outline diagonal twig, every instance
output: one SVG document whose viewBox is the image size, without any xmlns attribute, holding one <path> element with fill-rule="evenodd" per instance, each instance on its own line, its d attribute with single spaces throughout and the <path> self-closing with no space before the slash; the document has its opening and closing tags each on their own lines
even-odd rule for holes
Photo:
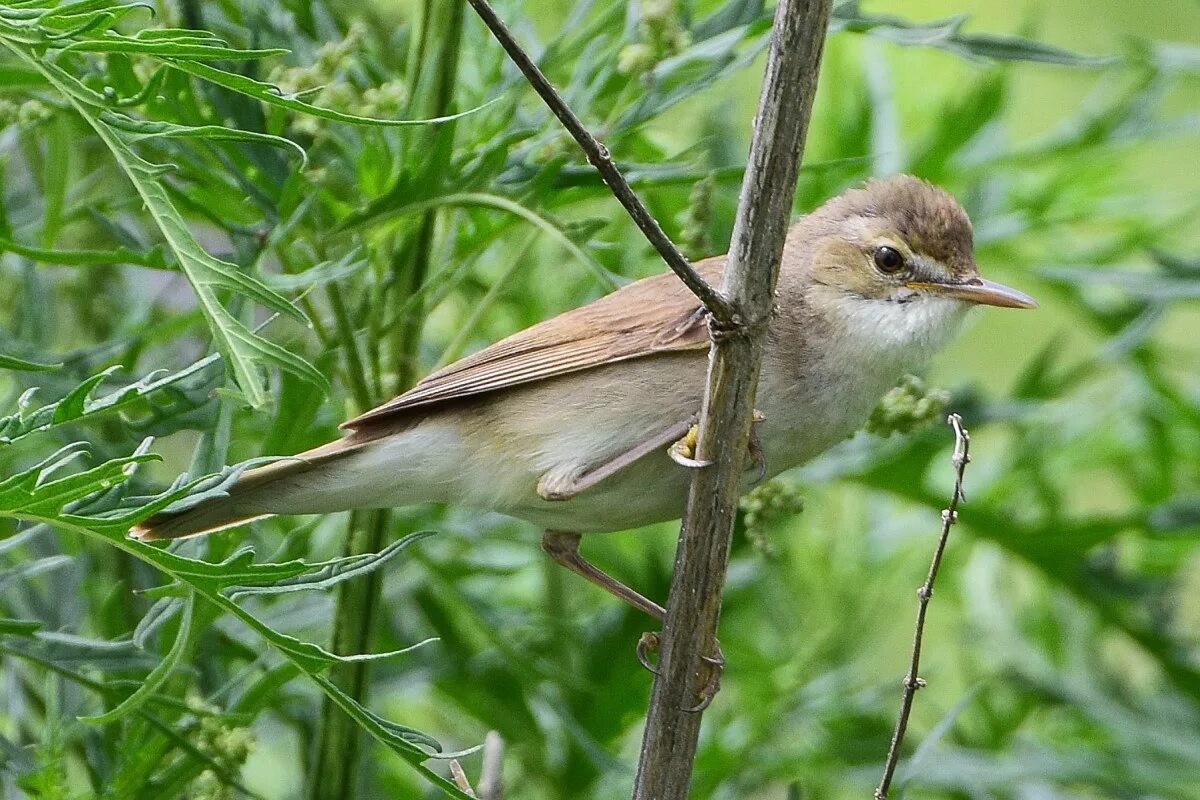
<svg viewBox="0 0 1200 800">
<path fill-rule="evenodd" d="M 510 31 L 486 0 L 467 0 L 524 75 L 529 83 L 577 142 L 610 189 L 666 263 L 703 304 L 716 321 L 726 328 L 735 327 L 738 321 L 733 304 L 720 292 L 703 278 L 673 243 L 634 192 L 614 162 L 608 149 L 588 131 L 578 116 L 574 114 L 540 69 L 517 42 Z"/>
<path fill-rule="evenodd" d="M 889 749 L 882 779 L 874 794 L 875 800 L 886 800 L 899 759 L 899 753 L 906 731 L 916 692 L 927 684 L 919 675 L 920 660 L 927 610 L 949 537 L 951 527 L 956 523 L 958 506 L 965 501 L 963 486 L 966 465 L 970 462 L 969 449 L 969 433 L 963 426 L 961 417 L 957 414 L 951 414 L 946 422 L 954 429 L 955 443 L 952 460 L 956 473 L 955 485 L 949 506 L 942 511 L 942 528 L 925 582 L 917 591 L 918 609 L 910 666 L 903 683 L 903 697 L 901 709 Z"/>
</svg>

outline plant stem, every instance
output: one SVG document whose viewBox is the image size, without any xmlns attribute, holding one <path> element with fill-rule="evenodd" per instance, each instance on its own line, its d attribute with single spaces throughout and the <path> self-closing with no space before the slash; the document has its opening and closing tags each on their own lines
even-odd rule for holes
<svg viewBox="0 0 1200 800">
<path fill-rule="evenodd" d="M 722 293 L 731 302 L 739 325 L 731 329 L 714 327 L 713 351 L 701 416 L 697 458 L 714 464 L 695 471 L 679 541 L 660 654 L 633 795 L 636 800 L 684 800 L 688 797 L 703 709 L 717 689 L 705 660 L 719 653 L 716 632 L 736 506 L 741 490 L 742 465 L 747 448 L 764 342 L 786 233 L 790 220 L 796 180 L 813 101 L 830 11 L 831 0 L 780 0 L 776 7 L 771 45 Z"/>
<path fill-rule="evenodd" d="M 420 57 L 408 59 L 412 110 L 433 110 L 433 116 L 442 116 L 451 104 L 455 85 L 464 8 L 460 0 L 425 0 L 420 32 L 413 46 Z M 360 727 L 327 699 L 323 706 L 317 746 L 317 759 L 310 783 L 310 800 L 348 800 L 355 797 L 359 772 Z M 361 653 L 371 650 L 376 613 L 382 593 L 382 572 L 375 571 L 366 577 L 340 585 L 335 613 L 333 651 L 340 654 Z M 387 307 L 398 307 L 419 290 L 427 275 L 438 212 L 433 208 L 422 217 L 414 233 L 397 242 L 391 261 L 390 290 L 373 294 L 379 306 L 368 310 L 373 319 L 383 319 Z M 454 123 L 405 131 L 404 170 L 417 185 L 436 185 L 445 180 L 452 152 Z M 407 315 L 388 331 L 370 327 L 380 338 L 390 333 L 390 361 L 395 373 L 394 392 L 407 390 L 417 379 L 417 355 L 427 307 L 416 302 Z M 391 527 L 391 514 L 387 509 L 353 513 L 344 552 L 348 555 L 379 551 Z M 338 664 L 330 670 L 330 679 L 353 699 L 365 704 L 370 688 L 369 663 Z M 362 398 L 373 394 L 366 372 L 367 361 L 350 340 L 346 342 L 351 385 L 362 411 L 385 399 L 374 395 L 367 404 Z M 331 287 L 330 297 L 341 337 L 353 334 L 353 325 L 336 287 Z M 383 341 L 369 342 L 374 364 L 374 351 Z"/>
</svg>

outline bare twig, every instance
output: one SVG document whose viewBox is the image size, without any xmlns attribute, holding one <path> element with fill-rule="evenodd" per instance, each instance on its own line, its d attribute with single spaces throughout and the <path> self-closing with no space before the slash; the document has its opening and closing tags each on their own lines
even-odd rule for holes
<svg viewBox="0 0 1200 800">
<path fill-rule="evenodd" d="M 729 328 L 737 322 L 733 304 L 701 276 L 669 238 L 634 192 L 615 164 L 607 148 L 590 133 L 579 118 L 570 109 L 540 69 L 516 41 L 511 33 L 486 0 L 467 0 L 503 47 L 534 89 L 577 142 L 610 189 L 666 263 L 699 299 L 718 322 Z"/>
<path fill-rule="evenodd" d="M 702 408 L 696 458 L 715 465 L 694 470 L 686 516 L 680 536 L 662 640 L 661 657 L 653 691 L 633 794 L 635 800 L 685 800 L 688 795 L 703 709 L 716 690 L 720 653 L 715 637 L 744 458 L 749 444 L 753 407 L 766 332 L 805 139 L 830 12 L 830 0 L 779 0 L 776 7 L 771 45 L 749 159 L 724 280 L 723 294 L 730 299 L 741 324 L 732 331 L 716 329 L 705 397 Z"/>
<path fill-rule="evenodd" d="M 942 528 L 925 582 L 917 591 L 918 608 L 910 666 L 903 683 L 903 696 L 901 709 L 888 752 L 883 777 L 873 796 L 878 800 L 886 800 L 899 759 L 899 753 L 907 727 L 916 692 L 927 684 L 918 675 L 927 609 L 933 593 L 933 586 L 939 571 L 951 528 L 956 523 L 958 506 L 965 501 L 963 486 L 966 465 L 970 462 L 969 449 L 969 433 L 963 426 L 961 416 L 952 413 L 947 420 L 955 432 L 955 447 L 952 457 L 956 478 L 952 497 L 948 507 L 942 511 Z"/>
</svg>

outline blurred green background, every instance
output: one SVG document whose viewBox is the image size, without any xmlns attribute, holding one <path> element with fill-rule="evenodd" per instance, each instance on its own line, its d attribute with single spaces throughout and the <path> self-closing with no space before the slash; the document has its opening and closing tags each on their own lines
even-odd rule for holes
<svg viewBox="0 0 1200 800">
<path fill-rule="evenodd" d="M 448 752 L 476 746 L 493 730 L 503 739 L 504 798 L 539 800 L 628 797 L 651 681 L 633 654 L 648 621 L 546 561 L 529 525 L 456 507 L 271 520 L 162 551 L 124 541 L 127 524 L 181 494 L 221 489 L 171 483 L 256 457 L 297 452 L 333 438 L 340 420 L 399 391 L 438 365 L 663 267 L 466 5 L 440 0 L 364 4 L 218 0 L 154 3 L 154 16 L 113 3 L 0 5 L 0 783 L 8 797 L 380 798 L 445 796 L 446 761 L 425 758 L 434 739 Z M 916 601 L 953 478 L 945 410 L 961 412 L 974 437 L 966 498 L 932 607 L 919 692 L 894 798 L 1200 798 L 1200 168 L 1200 4 L 1185 2 L 870 2 L 836 5 L 796 203 L 799 214 L 868 176 L 911 171 L 954 191 L 973 215 L 982 272 L 1039 298 L 1037 313 L 984 312 L 925 376 L 888 396 L 868 431 L 751 494 L 739 518 L 720 633 L 729 666 L 717 701 L 706 714 L 693 795 L 698 798 L 864 798 L 877 785 L 900 698 Z M 647 0 L 629 2 L 499 2 L 496 6 L 589 126 L 603 138 L 667 231 L 694 258 L 725 251 L 762 71 L 770 8 L 751 0 Z M 665 598 L 677 524 L 589 539 L 586 554 L 652 597 Z M 485 105 L 442 126 L 389 127 L 372 121 L 431 118 Z M 397 650 L 437 639 L 367 666 L 328 655 Z M 370 556 L 406 534 L 429 530 L 438 535 Z M 252 544 L 256 568 L 225 560 Z M 293 302 L 308 319 L 270 319 Z M 481 754 L 460 759 L 477 781 Z"/>
</svg>

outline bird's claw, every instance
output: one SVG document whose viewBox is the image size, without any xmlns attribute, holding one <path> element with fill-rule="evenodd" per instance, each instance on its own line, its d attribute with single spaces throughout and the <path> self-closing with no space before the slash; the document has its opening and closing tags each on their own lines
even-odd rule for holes
<svg viewBox="0 0 1200 800">
<path fill-rule="evenodd" d="M 640 636 L 637 646 L 636 651 L 639 662 L 642 666 L 653 674 L 657 675 L 658 671 L 654 664 L 649 660 L 649 654 L 658 652 L 661 642 L 661 638 L 659 634 L 654 632 L 645 632 Z"/>
<path fill-rule="evenodd" d="M 668 448 L 668 455 L 675 462 L 687 468 L 700 468 L 709 466 L 714 462 L 695 458 L 699 434 L 699 424 L 693 424 L 683 436 Z M 750 467 L 756 469 L 756 477 L 752 483 L 756 484 L 761 482 L 767 474 L 767 460 L 758 438 L 755 426 L 765 420 L 765 415 L 755 408 L 752 413 L 752 425 L 749 442 Z"/>
<path fill-rule="evenodd" d="M 683 710 L 689 713 L 699 713 L 705 710 L 710 706 L 720 689 L 720 682 L 724 671 L 725 659 L 719 642 L 715 642 L 716 652 L 712 655 L 702 656 L 701 661 L 703 665 L 704 681 L 697 690 L 697 695 L 701 701 L 695 706 Z"/>
<path fill-rule="evenodd" d="M 759 483 L 766 477 L 768 468 L 767 459 L 757 434 L 757 424 L 765 420 L 765 416 L 759 409 L 754 409 L 752 415 L 752 426 L 750 432 L 748 447 L 750 458 L 750 468 L 756 469 L 756 475 L 751 484 L 755 485 Z"/>
<path fill-rule="evenodd" d="M 695 454 L 699 433 L 699 424 L 693 424 L 688 430 L 686 434 L 668 448 L 668 456 L 678 464 L 687 468 L 700 468 L 710 466 L 712 461 L 696 459 Z"/>
</svg>

